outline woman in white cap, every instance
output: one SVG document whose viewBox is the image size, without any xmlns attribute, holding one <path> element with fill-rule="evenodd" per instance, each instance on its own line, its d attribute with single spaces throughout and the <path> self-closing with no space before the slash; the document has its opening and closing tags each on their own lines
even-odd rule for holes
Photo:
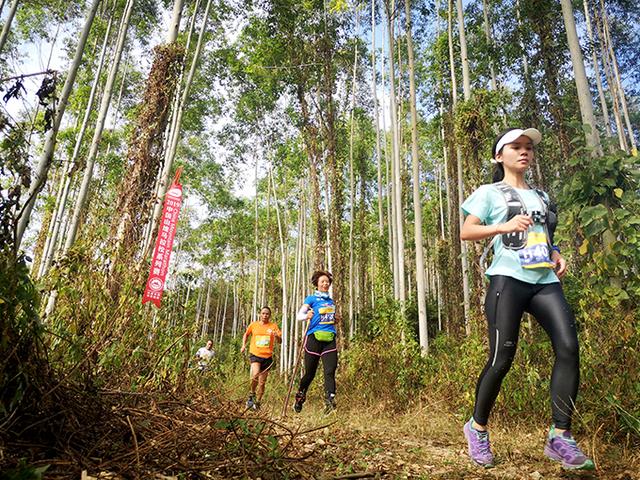
<svg viewBox="0 0 640 480">
<path fill-rule="evenodd" d="M 578 390 L 579 376 L 579 355 L 575 318 L 564 296 L 559 280 L 566 272 L 566 262 L 553 242 L 556 219 L 555 209 L 546 193 L 530 187 L 525 180 L 525 174 L 534 158 L 534 148 L 541 140 L 541 133 L 534 128 L 524 129 L 510 128 L 498 135 L 493 146 L 494 183 L 481 186 L 466 199 L 461 207 L 466 217 L 460 236 L 463 240 L 478 241 L 491 238 L 494 252 L 493 261 L 485 273 L 490 281 L 485 301 L 485 313 L 487 318 L 490 350 L 488 360 L 477 382 L 474 415 L 463 427 L 472 460 L 481 466 L 490 467 L 494 464 L 487 427 L 490 412 L 498 395 L 502 381 L 509 369 L 515 356 L 521 319 L 524 312 L 532 314 L 550 337 L 555 355 L 551 384 L 551 401 L 553 424 L 550 429 L 544 450 L 546 456 L 561 463 L 566 469 L 594 469 L 594 464 L 579 448 L 570 432 L 572 415 Z"/>
</svg>

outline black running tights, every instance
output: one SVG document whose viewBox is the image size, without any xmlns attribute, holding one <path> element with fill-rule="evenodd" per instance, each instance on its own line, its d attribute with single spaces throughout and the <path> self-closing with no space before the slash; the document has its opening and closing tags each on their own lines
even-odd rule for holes
<svg viewBox="0 0 640 480">
<path fill-rule="evenodd" d="M 299 390 L 306 393 L 307 390 L 315 376 L 320 359 L 322 358 L 324 375 L 324 386 L 326 395 L 335 394 L 336 390 L 335 374 L 337 367 L 338 358 L 335 338 L 330 342 L 318 341 L 312 333 L 306 337 L 304 346 L 305 354 L 304 359 L 305 373 L 300 383 Z"/>
<path fill-rule="evenodd" d="M 486 425 L 497 396 L 503 379 L 511 367 L 516 351 L 521 319 L 524 312 L 532 314 L 543 328 L 551 340 L 555 356 L 551 382 L 551 402 L 553 422 L 556 427 L 562 429 L 570 429 L 572 415 L 579 385 L 579 349 L 574 315 L 565 298 L 560 283 L 544 284 L 530 284 L 505 276 L 492 276 L 485 301 L 485 313 L 487 317 L 490 349 L 488 360 L 477 383 L 474 419 L 479 425 Z"/>
</svg>

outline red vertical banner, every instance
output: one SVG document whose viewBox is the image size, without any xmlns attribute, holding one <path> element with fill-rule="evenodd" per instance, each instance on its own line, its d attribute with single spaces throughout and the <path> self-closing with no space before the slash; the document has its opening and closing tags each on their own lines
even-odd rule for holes
<svg viewBox="0 0 640 480">
<path fill-rule="evenodd" d="M 149 301 L 160 307 L 174 239 L 176 233 L 178 218 L 182 201 L 182 187 L 179 181 L 182 168 L 179 168 L 173 181 L 166 194 L 165 198 L 155 246 L 151 263 L 150 271 L 142 300 L 143 305 Z"/>
</svg>

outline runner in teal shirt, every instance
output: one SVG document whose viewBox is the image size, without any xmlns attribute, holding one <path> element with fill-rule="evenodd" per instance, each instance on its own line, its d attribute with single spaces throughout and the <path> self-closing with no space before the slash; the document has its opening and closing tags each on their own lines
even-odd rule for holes
<svg viewBox="0 0 640 480">
<path fill-rule="evenodd" d="M 556 246 L 550 245 L 552 228 L 546 194 L 531 189 L 525 181 L 525 174 L 534 158 L 534 146 L 542 139 L 538 129 L 506 129 L 497 137 L 493 147 L 493 161 L 496 165 L 494 184 L 481 186 L 460 206 L 466 217 L 460 235 L 461 240 L 494 240 L 494 259 L 486 274 L 490 281 L 486 296 L 484 309 L 488 324 L 489 346 L 488 359 L 476 385 L 474 414 L 463 428 L 471 460 L 484 467 L 492 467 L 494 463 L 487 426 L 490 413 L 499 393 L 502 382 L 510 368 L 516 353 L 521 318 L 524 312 L 532 314 L 543 328 L 552 342 L 555 358 L 551 380 L 551 405 L 553 424 L 547 437 L 544 453 L 548 458 L 561 463 L 565 469 L 588 470 L 595 468 L 593 462 L 580 450 L 570 431 L 573 411 L 577 396 L 579 380 L 579 356 L 575 317 L 564 296 L 559 280 L 566 272 L 566 262 Z"/>
<path fill-rule="evenodd" d="M 505 249 L 500 235 L 496 235 L 496 239 L 493 245 L 494 255 L 493 261 L 485 273 L 489 277 L 496 275 L 505 275 L 531 284 L 544 284 L 560 282 L 554 270 L 549 268 L 529 269 L 522 268 L 517 251 Z M 507 207 L 502 193 L 495 185 L 489 184 L 481 186 L 468 197 L 461 206 L 465 216 L 472 215 L 480 219 L 484 225 L 496 225 L 505 222 L 507 217 Z M 545 206 L 543 201 L 535 190 L 516 188 L 515 189 L 524 202 L 524 206 L 527 212 L 544 210 Z M 529 232 L 534 232 L 544 235 L 544 230 L 541 224 L 534 224 L 529 227 Z"/>
</svg>

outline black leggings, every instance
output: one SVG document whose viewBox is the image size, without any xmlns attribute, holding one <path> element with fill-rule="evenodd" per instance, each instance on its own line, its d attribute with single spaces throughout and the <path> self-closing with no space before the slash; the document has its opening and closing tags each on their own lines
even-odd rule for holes
<svg viewBox="0 0 640 480">
<path fill-rule="evenodd" d="M 320 359 L 322 358 L 324 374 L 324 381 L 325 393 L 327 396 L 336 392 L 335 374 L 337 367 L 338 358 L 335 338 L 330 342 L 325 342 L 317 340 L 313 334 L 306 336 L 304 346 L 305 354 L 304 359 L 305 373 L 300 383 L 299 390 L 305 394 L 315 376 Z"/>
<path fill-rule="evenodd" d="M 553 421 L 556 427 L 562 429 L 570 429 L 572 415 L 579 385 L 579 349 L 574 315 L 565 298 L 560 283 L 544 284 L 531 284 L 505 276 L 492 276 L 485 301 L 485 313 L 487 317 L 490 349 L 488 361 L 477 382 L 474 420 L 481 425 L 487 425 L 489 415 L 500 389 L 502 381 L 509 369 L 515 356 L 521 319 L 524 312 L 531 313 L 546 332 L 552 342 L 555 358 L 551 380 L 551 401 Z"/>
</svg>

